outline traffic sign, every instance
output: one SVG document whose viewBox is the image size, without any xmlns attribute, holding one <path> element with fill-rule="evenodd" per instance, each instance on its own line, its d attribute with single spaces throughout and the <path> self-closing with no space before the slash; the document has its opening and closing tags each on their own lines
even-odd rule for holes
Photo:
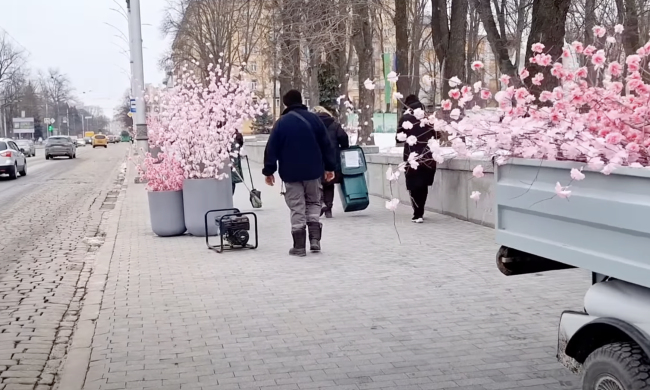
<svg viewBox="0 0 650 390">
<path fill-rule="evenodd" d="M 136 113 L 136 99 L 130 99 L 130 112 L 132 113 Z"/>
</svg>

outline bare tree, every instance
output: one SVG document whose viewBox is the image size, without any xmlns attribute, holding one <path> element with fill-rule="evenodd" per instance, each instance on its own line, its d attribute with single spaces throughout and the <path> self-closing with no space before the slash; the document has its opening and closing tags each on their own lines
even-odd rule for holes
<svg viewBox="0 0 650 390">
<path fill-rule="evenodd" d="M 190 65 L 205 75 L 208 64 L 221 60 L 221 67 L 228 78 L 234 69 L 243 67 L 249 59 L 253 50 L 261 39 L 262 33 L 259 29 L 264 2 L 259 0 L 172 0 L 167 8 L 162 30 L 167 36 L 173 37 L 172 50 L 162 59 L 161 64 L 167 68 L 181 64 Z"/>
<path fill-rule="evenodd" d="M 22 51 L 14 47 L 5 34 L 0 34 L 0 84 L 2 84 L 6 81 L 12 78 L 15 73 L 20 71 L 25 62 Z"/>
<path fill-rule="evenodd" d="M 373 29 L 371 25 L 370 0 L 356 0 L 352 7 L 352 34 L 351 39 L 357 55 L 358 61 L 359 99 L 359 121 L 358 144 L 375 144 L 371 136 L 373 129 L 373 125 L 372 121 L 374 108 L 374 90 L 367 89 L 363 85 L 365 80 L 370 79 L 374 79 L 373 73 L 374 52 L 373 43 Z"/>
<path fill-rule="evenodd" d="M 50 68 L 46 74 L 40 74 L 39 78 L 40 88 L 45 100 L 45 104 L 51 107 L 53 111 L 49 111 L 48 116 L 55 118 L 55 122 L 59 128 L 62 121 L 62 115 L 65 106 L 71 98 L 72 88 L 68 76 L 64 74 L 58 69 Z"/>
<path fill-rule="evenodd" d="M 431 21 L 432 31 L 432 37 L 437 58 L 440 63 L 443 70 L 442 76 L 445 81 L 455 76 L 464 79 L 464 73 L 466 53 L 467 29 L 468 0 L 451 0 L 451 14 L 449 14 L 447 0 L 432 0 L 432 17 Z M 441 86 L 443 99 L 450 89 L 448 83 L 443 81 Z"/>
</svg>

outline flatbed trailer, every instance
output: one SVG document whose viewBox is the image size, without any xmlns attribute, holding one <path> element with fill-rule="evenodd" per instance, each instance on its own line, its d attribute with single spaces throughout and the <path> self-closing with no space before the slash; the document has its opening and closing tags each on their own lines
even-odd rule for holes
<svg viewBox="0 0 650 390">
<path fill-rule="evenodd" d="M 585 302 L 583 311 L 566 310 L 561 314 L 558 332 L 558 360 L 573 372 L 583 375 L 583 390 L 650 390 L 650 169 L 621 168 L 608 175 L 583 169 L 586 179 L 580 181 L 570 180 L 571 168 L 581 169 L 585 164 L 566 162 L 514 159 L 506 165 L 496 167 L 496 241 L 501 246 L 497 254 L 496 263 L 499 270 L 508 276 L 576 268 L 582 268 L 591 271 L 591 286 L 585 294 Z M 563 186 L 570 185 L 571 197 L 564 199 L 556 196 L 555 187 L 558 182 Z"/>
</svg>

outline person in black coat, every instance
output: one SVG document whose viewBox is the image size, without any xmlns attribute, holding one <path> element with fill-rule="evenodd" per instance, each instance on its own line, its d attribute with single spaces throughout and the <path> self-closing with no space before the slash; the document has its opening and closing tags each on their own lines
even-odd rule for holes
<svg viewBox="0 0 650 390">
<path fill-rule="evenodd" d="M 416 223 L 423 223 L 424 209 L 428 195 L 428 187 L 433 185 L 436 168 L 436 163 L 432 157 L 431 151 L 428 146 L 428 141 L 432 138 L 437 138 L 436 132 L 431 125 L 422 126 L 414 114 L 414 110 L 419 109 L 424 110 L 424 106 L 415 95 L 409 95 L 404 101 L 407 111 L 399 118 L 397 133 L 398 135 L 397 140 L 398 144 L 402 143 L 399 139 L 399 134 L 403 133 L 408 137 L 413 136 L 417 138 L 417 142 L 412 145 L 404 142 L 403 161 L 407 161 L 410 154 L 414 151 L 420 157 L 416 160 L 420 165 L 415 169 L 411 168 L 409 164 L 406 165 L 405 177 L 406 179 L 406 187 L 410 194 L 413 211 L 412 221 Z M 414 125 L 409 129 L 404 129 L 403 124 L 407 121 Z"/>
<path fill-rule="evenodd" d="M 317 106 L 312 108 L 324 124 L 327 129 L 329 138 L 334 150 L 335 160 L 336 166 L 334 179 L 328 182 L 324 178 L 322 182 L 323 187 L 322 192 L 322 198 L 323 206 L 321 211 L 321 215 L 325 215 L 326 218 L 332 218 L 332 210 L 335 192 L 335 184 L 340 183 L 342 176 L 341 171 L 340 154 L 341 150 L 349 148 L 349 137 L 339 122 L 333 116 L 329 110 L 321 106 Z"/>
</svg>

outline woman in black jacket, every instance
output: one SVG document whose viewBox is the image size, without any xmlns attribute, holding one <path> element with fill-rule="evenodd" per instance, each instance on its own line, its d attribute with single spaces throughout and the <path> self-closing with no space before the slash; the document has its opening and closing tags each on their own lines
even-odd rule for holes
<svg viewBox="0 0 650 390">
<path fill-rule="evenodd" d="M 404 102 L 408 111 L 400 118 L 398 123 L 397 134 L 403 133 L 408 137 L 413 136 L 417 138 L 417 142 L 412 145 L 404 142 L 403 161 L 407 161 L 410 154 L 414 151 L 419 156 L 417 160 L 419 166 L 415 169 L 411 168 L 409 164 L 406 165 L 406 170 L 405 174 L 406 182 L 406 187 L 410 194 L 413 211 L 412 221 L 416 223 L 423 223 L 424 209 L 428 194 L 428 187 L 433 185 L 436 168 L 436 164 L 432 157 L 431 151 L 428 146 L 428 141 L 432 138 L 437 138 L 436 133 L 432 126 L 428 125 L 422 127 L 419 121 L 413 113 L 415 109 L 420 109 L 424 110 L 424 106 L 415 95 L 409 95 Z M 406 130 L 402 125 L 407 121 L 412 124 L 412 128 Z M 397 140 L 398 144 L 403 142 Z"/>
<path fill-rule="evenodd" d="M 335 183 L 340 183 L 341 177 L 340 152 L 341 150 L 349 148 L 349 139 L 347 134 L 343 129 L 340 123 L 334 118 L 329 110 L 321 106 L 316 106 L 313 110 L 319 117 L 327 129 L 330 141 L 335 151 L 335 157 L 336 167 L 334 180 L 328 182 L 325 180 L 322 181 L 322 199 L 323 207 L 321 211 L 321 215 L 325 214 L 325 218 L 332 218 L 332 211 L 335 189 Z"/>
</svg>

